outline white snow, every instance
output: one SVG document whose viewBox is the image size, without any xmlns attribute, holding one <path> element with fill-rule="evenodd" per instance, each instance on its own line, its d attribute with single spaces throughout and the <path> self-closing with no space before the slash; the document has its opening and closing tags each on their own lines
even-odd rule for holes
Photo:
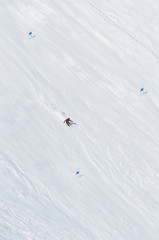
<svg viewBox="0 0 159 240">
<path fill-rule="evenodd" d="M 0 240 L 155 240 L 159 240 L 159 93 L 159 16 L 159 2 L 155 0 L 97 0 L 20 0 L 0 0 L 0 158 Z M 62 123 L 68 116 L 77 124 L 70 128 Z M 144 92 L 139 91 L 144 86 Z M 33 36 L 28 36 L 31 31 Z"/>
</svg>

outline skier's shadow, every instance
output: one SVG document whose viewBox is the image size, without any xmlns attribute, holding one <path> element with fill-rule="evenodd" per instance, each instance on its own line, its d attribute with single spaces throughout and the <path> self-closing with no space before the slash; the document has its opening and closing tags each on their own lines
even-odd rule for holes
<svg viewBox="0 0 159 240">
<path fill-rule="evenodd" d="M 142 93 L 141 96 L 148 93 L 149 92 L 151 91 L 149 90 L 147 91 Z"/>
<path fill-rule="evenodd" d="M 141 95 L 147 94 L 147 93 L 151 91 L 149 90 L 145 92 Z"/>
<path fill-rule="evenodd" d="M 30 37 L 28 37 L 28 40 L 30 40 L 36 37 L 38 35 L 34 35 Z"/>
<path fill-rule="evenodd" d="M 70 126 L 76 125 L 78 124 L 74 122 L 70 122 Z"/>
</svg>

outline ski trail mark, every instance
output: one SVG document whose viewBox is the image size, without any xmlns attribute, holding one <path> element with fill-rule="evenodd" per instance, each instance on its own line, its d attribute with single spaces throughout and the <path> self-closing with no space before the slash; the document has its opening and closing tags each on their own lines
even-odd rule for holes
<svg viewBox="0 0 159 240">
<path fill-rule="evenodd" d="M 41 103 L 47 111 L 51 113 L 51 112 L 63 121 L 66 116 L 65 112 L 61 111 L 58 110 L 56 106 L 52 103 L 47 103 L 43 101 L 41 101 Z"/>
<path fill-rule="evenodd" d="M 159 60 L 159 56 L 146 46 L 139 40 L 132 35 L 127 31 L 119 24 L 117 23 L 113 20 L 105 13 L 93 4 L 88 1 L 87 2 L 88 6 L 92 7 L 90 8 L 92 9 L 105 21 L 114 26 L 117 28 L 126 35 L 133 40 L 148 52 L 158 60 Z"/>
</svg>

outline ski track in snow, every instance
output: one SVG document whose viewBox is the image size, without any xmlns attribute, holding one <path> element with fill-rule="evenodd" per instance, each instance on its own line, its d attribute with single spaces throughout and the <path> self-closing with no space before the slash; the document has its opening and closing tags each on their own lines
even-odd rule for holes
<svg viewBox="0 0 159 240">
<path fill-rule="evenodd" d="M 93 10 L 94 10 L 95 14 L 96 12 L 98 16 L 99 16 L 105 21 L 113 26 L 114 26 L 122 32 L 133 40 L 143 48 L 147 51 L 158 60 L 159 60 L 159 55 L 158 55 L 153 51 L 146 46 L 139 40 L 132 35 L 128 32 L 119 24 L 114 21 L 114 19 L 113 19 L 105 13 L 94 4 L 92 2 L 88 1 L 84 1 L 84 5 L 87 9 L 88 7 Z M 86 5 L 87 2 L 87 7 Z"/>
</svg>

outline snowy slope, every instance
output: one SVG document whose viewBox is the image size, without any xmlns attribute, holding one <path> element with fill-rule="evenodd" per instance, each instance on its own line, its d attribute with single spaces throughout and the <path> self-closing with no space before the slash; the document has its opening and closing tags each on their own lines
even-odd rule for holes
<svg viewBox="0 0 159 240">
<path fill-rule="evenodd" d="M 1 31 L 0 40 L 0 148 L 0 240 L 134 240 L 159 240 L 159 129 L 159 97 L 158 93 L 159 83 L 159 44 L 159 20 L 158 16 L 159 4 L 157 0 L 117 0 L 34 0 L 30 1 L 26 0 L 0 0 L 0 27 Z M 76 124 L 69 128 L 62 123 L 67 116 L 73 119 Z M 144 85 L 144 94 L 140 90 Z M 27 35 L 32 31 L 32 37 Z M 80 174 L 76 175 L 77 170 Z"/>
</svg>

